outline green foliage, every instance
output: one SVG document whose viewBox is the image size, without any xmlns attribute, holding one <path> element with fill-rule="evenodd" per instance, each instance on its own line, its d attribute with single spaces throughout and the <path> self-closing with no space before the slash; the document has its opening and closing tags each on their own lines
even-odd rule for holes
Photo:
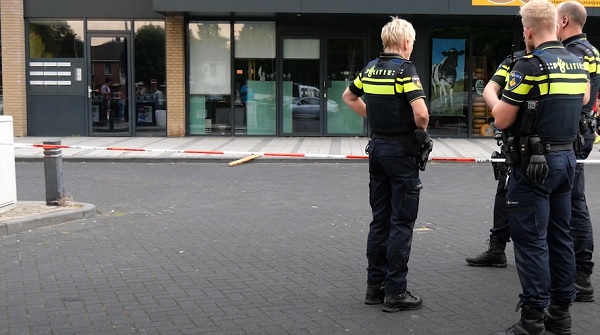
<svg viewBox="0 0 600 335">
<path fill-rule="evenodd" d="M 70 58 L 83 57 L 83 42 L 77 39 L 76 35 L 67 22 L 63 21 L 51 21 L 49 22 L 30 22 L 29 26 L 30 48 L 30 57 L 35 58 Z"/>
<path fill-rule="evenodd" d="M 34 32 L 30 32 L 29 35 L 29 47 L 30 51 L 29 51 L 31 59 L 32 58 L 44 58 L 45 53 L 45 49 L 46 47 L 44 42 L 43 41 L 41 36 Z"/>
<path fill-rule="evenodd" d="M 142 81 L 148 85 L 151 79 L 156 79 L 160 85 L 165 82 L 166 70 L 165 61 L 166 57 L 165 32 L 163 27 L 157 26 L 151 24 L 140 27 L 136 32 L 135 37 L 135 81 Z"/>
</svg>

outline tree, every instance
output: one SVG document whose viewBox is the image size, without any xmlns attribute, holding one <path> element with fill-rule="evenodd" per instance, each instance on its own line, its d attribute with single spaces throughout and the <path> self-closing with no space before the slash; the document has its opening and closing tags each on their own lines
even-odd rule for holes
<svg viewBox="0 0 600 335">
<path fill-rule="evenodd" d="M 165 61 L 166 57 L 165 32 L 163 27 L 151 24 L 140 27 L 136 32 L 135 37 L 135 81 L 142 81 L 148 85 L 151 79 L 156 79 L 159 84 L 164 83 L 166 79 L 166 68 Z"/>
<path fill-rule="evenodd" d="M 69 25 L 67 21 L 53 21 L 49 23 L 44 22 L 38 23 L 32 22 L 29 26 L 30 45 L 34 44 L 35 49 L 30 49 L 30 53 L 31 57 L 50 58 L 83 58 L 83 42 L 76 38 L 76 35 Z"/>
</svg>

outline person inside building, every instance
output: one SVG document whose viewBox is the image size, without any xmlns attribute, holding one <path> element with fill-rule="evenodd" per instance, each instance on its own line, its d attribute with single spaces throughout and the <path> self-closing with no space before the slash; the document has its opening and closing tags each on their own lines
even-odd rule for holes
<svg viewBox="0 0 600 335">
<path fill-rule="evenodd" d="M 582 107 L 579 131 L 584 140 L 584 144 L 576 153 L 578 160 L 585 160 L 593 148 L 595 137 L 596 120 L 593 116 L 592 111 L 600 85 L 600 64 L 598 64 L 600 53 L 587 39 L 586 34 L 582 32 L 587 18 L 587 13 L 585 7 L 577 1 L 568 1 L 557 5 L 558 17 L 558 36 L 567 50 L 577 56 L 583 61 L 584 67 L 588 69 L 590 80 L 590 96 L 595 97 Z M 592 224 L 585 194 L 585 185 L 584 164 L 580 163 L 576 165 L 575 176 L 571 198 L 571 219 L 570 223 L 571 233 L 574 243 L 577 272 L 575 287 L 577 292 L 576 301 L 594 302 L 594 291 L 590 278 L 594 265 L 592 259 L 594 247 Z"/>
<path fill-rule="evenodd" d="M 369 180 L 370 202 L 373 218 L 370 224 L 367 245 L 367 287 L 365 303 L 372 305 L 383 303 L 384 313 L 422 308 L 422 298 L 407 290 L 408 261 L 410 256 L 413 231 L 418 211 L 420 190 L 422 186 L 419 176 L 419 160 L 413 153 L 413 146 L 428 143 L 426 131 L 429 120 L 423 89 L 414 64 L 409 59 L 413 50 L 416 34 L 412 24 L 405 20 L 395 17 L 382 28 L 381 35 L 384 49 L 380 56 L 369 63 L 342 94 L 343 101 L 356 113 L 367 118 L 372 134 L 367 151 L 369 155 Z"/>
<path fill-rule="evenodd" d="M 243 116 L 243 124 L 245 125 L 246 123 L 248 111 L 248 102 L 252 103 L 254 99 L 254 94 L 252 89 L 248 85 L 248 81 L 245 77 L 242 81 L 242 85 L 240 87 L 240 95 L 243 106 L 244 111 Z"/>
<path fill-rule="evenodd" d="M 112 99 L 112 89 L 111 91 L 112 79 L 108 77 L 104 79 L 104 84 L 101 86 L 100 91 L 102 98 L 102 104 L 101 102 L 102 110 L 102 114 L 106 115 L 108 124 L 110 129 L 112 130 L 114 126 L 114 112 L 111 107 Z"/>
<path fill-rule="evenodd" d="M 127 87 L 123 85 L 122 84 L 117 93 L 118 95 L 118 102 L 117 100 L 118 108 L 118 119 L 121 121 L 125 121 L 125 112 L 127 104 L 126 88 Z"/>
<path fill-rule="evenodd" d="M 549 0 L 531 0 L 520 8 L 520 12 L 526 49 L 533 51 L 517 61 L 510 74 L 500 100 L 494 103 L 492 113 L 497 127 L 506 133 L 506 140 L 503 144 L 509 168 L 509 178 L 506 201 L 510 232 L 514 247 L 516 266 L 522 288 L 517 307 L 521 309 L 521 319 L 508 329 L 492 334 L 545 334 L 547 329 L 559 334 L 570 334 L 571 328 L 570 305 L 575 298 L 574 286 L 576 273 L 573 241 L 569 234 L 569 225 L 571 210 L 571 191 L 574 179 L 576 160 L 573 144 L 576 139 L 581 105 L 589 100 L 589 77 L 579 58 L 567 51 L 557 39 L 557 9 Z M 553 66 L 559 62 L 565 66 Z"/>
<path fill-rule="evenodd" d="M 493 163 L 495 174 L 498 181 L 493 210 L 493 227 L 490 231 L 489 248 L 478 256 L 466 258 L 466 262 L 471 266 L 488 267 L 507 267 L 507 262 L 505 251 L 506 244 L 510 241 L 510 233 L 508 219 L 506 211 L 506 189 L 507 167 L 505 163 Z M 502 88 L 504 88 L 509 74 L 517 59 L 523 56 L 525 52 L 524 50 L 519 50 L 507 56 L 505 60 L 501 63 L 492 77 L 484 89 L 483 96 L 491 111 L 492 110 L 500 95 Z M 502 132 L 496 129 L 495 134 L 495 138 L 498 144 L 502 146 Z M 507 158 L 504 154 L 496 151 L 492 158 Z"/>
<path fill-rule="evenodd" d="M 158 83 L 156 79 L 151 79 L 150 83 L 151 83 L 152 98 L 156 104 L 156 110 L 166 110 L 166 101 L 164 93 L 159 89 Z"/>
</svg>

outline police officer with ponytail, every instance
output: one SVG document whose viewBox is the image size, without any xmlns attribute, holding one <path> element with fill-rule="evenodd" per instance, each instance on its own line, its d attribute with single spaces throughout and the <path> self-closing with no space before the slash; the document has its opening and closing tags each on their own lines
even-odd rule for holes
<svg viewBox="0 0 600 335">
<path fill-rule="evenodd" d="M 372 305 L 383 303 L 383 312 L 396 312 L 402 310 L 419 309 L 422 305 L 422 298 L 407 290 L 408 261 L 410 256 L 413 230 L 418 211 L 420 191 L 422 187 L 418 171 L 424 170 L 428 154 L 432 147 L 432 142 L 425 131 L 429 121 L 428 110 L 425 103 L 425 96 L 414 64 L 409 61 L 416 35 L 413 26 L 407 21 L 394 17 L 383 28 L 381 34 L 384 50 L 380 56 L 369 63 L 343 93 L 342 99 L 355 112 L 367 118 L 372 136 L 368 146 L 370 179 L 369 183 L 370 201 L 373 218 L 369 228 L 367 247 L 367 288 L 365 303 Z"/>
<path fill-rule="evenodd" d="M 496 126 L 506 132 L 507 140 L 503 144 L 510 170 L 506 201 L 511 236 L 514 244 L 515 260 L 522 289 L 518 305 L 521 310 L 520 320 L 508 329 L 492 334 L 545 334 L 547 330 L 560 334 L 571 334 L 571 320 L 569 307 L 575 298 L 575 259 L 573 241 L 569 234 L 569 223 L 571 210 L 571 192 L 575 172 L 576 158 L 573 146 L 577 136 L 581 106 L 589 100 L 589 78 L 586 70 L 578 58 L 566 50 L 556 37 L 557 27 L 557 10 L 551 2 L 546 0 L 531 0 L 519 9 L 524 29 L 523 34 L 527 50 L 533 50 L 515 63 L 501 97 L 492 110 Z"/>
</svg>

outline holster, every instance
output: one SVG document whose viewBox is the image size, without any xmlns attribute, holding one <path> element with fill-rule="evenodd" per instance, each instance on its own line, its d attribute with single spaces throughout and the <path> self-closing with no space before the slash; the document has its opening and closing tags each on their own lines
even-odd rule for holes
<svg viewBox="0 0 600 335">
<path fill-rule="evenodd" d="M 589 131 L 590 122 L 590 118 L 586 113 L 582 113 L 580 114 L 579 129 L 581 134 L 583 134 Z"/>
<path fill-rule="evenodd" d="M 514 136 L 510 136 L 505 138 L 501 147 L 502 154 L 505 156 L 505 164 L 508 166 L 513 166 L 520 163 L 520 155 L 516 145 L 519 141 L 519 138 L 515 138 Z"/>
<path fill-rule="evenodd" d="M 417 157 L 418 161 L 418 166 L 421 171 L 425 171 L 426 165 L 427 164 L 429 155 L 432 150 L 433 146 L 433 142 L 429 135 L 426 131 L 417 128 L 408 141 L 406 145 L 406 152 L 408 155 Z"/>
<path fill-rule="evenodd" d="M 492 161 L 491 163 L 493 170 L 495 180 L 499 180 L 500 174 L 500 164 L 503 164 L 501 163 Z M 501 158 L 502 156 L 502 154 L 497 151 L 493 151 L 491 155 L 491 158 L 494 159 Z"/>
<path fill-rule="evenodd" d="M 573 148 L 576 154 L 580 153 L 583 149 L 585 143 L 585 139 L 583 135 L 577 133 L 575 141 L 573 143 Z"/>
<path fill-rule="evenodd" d="M 519 149 L 520 165 L 522 169 L 526 169 L 529 164 L 529 161 L 532 153 L 531 152 L 530 136 L 520 136 L 519 139 Z"/>
</svg>

